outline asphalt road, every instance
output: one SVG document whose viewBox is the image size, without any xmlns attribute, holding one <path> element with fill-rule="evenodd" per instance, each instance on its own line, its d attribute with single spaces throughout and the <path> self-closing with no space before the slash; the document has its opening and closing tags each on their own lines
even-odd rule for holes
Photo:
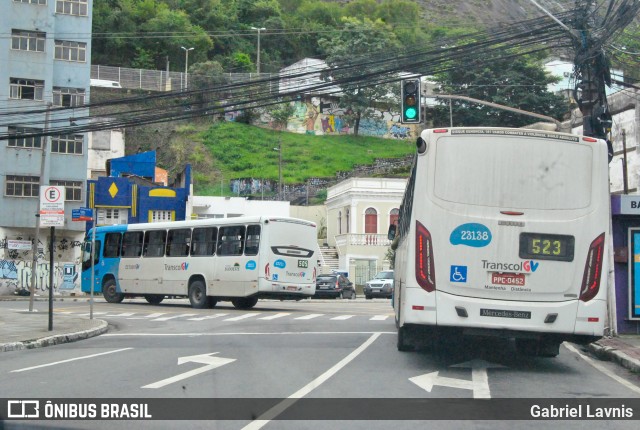
<svg viewBox="0 0 640 430">
<path fill-rule="evenodd" d="M 181 401 L 190 399 L 194 406 L 193 417 L 207 416 L 210 408 L 223 407 L 231 399 L 275 399 L 276 410 L 292 410 L 297 399 L 324 399 L 329 402 L 310 406 L 324 409 L 319 418 L 343 417 L 350 410 L 358 420 L 327 421 L 315 420 L 273 420 L 273 411 L 244 420 L 224 421 L 191 420 L 183 421 L 7 421 L 4 428 L 167 428 L 266 429 L 385 428 L 416 428 L 429 422 L 402 420 L 384 408 L 398 408 L 397 399 L 445 399 L 470 402 L 449 407 L 446 403 L 436 413 L 455 407 L 463 421 L 432 422 L 436 427 L 461 428 L 535 428 L 546 424 L 534 421 L 465 421 L 465 408 L 484 404 L 471 399 L 520 399 L 528 411 L 539 399 L 556 399 L 564 407 L 567 399 L 608 399 L 622 408 L 624 401 L 635 408 L 632 419 L 591 422 L 594 428 L 635 428 L 640 414 L 640 377 L 608 363 L 595 362 L 578 347 L 566 343 L 557 359 L 518 357 L 511 342 L 500 340 L 473 340 L 454 345 L 445 353 L 414 352 L 405 354 L 397 351 L 394 319 L 389 300 L 357 300 L 260 301 L 253 310 L 238 310 L 224 303 L 213 309 L 200 310 L 189 308 L 187 300 L 169 300 L 155 307 L 140 300 L 128 300 L 116 305 L 97 300 L 94 309 L 95 317 L 109 321 L 109 332 L 96 338 L 39 349 L 3 353 L 0 369 L 1 397 L 11 399 L 97 399 L 104 398 L 149 399 L 173 399 L 178 418 L 185 418 Z M 87 302 L 55 302 L 55 312 L 89 314 Z M 591 426 L 583 421 L 562 421 L 563 428 Z M 0 303 L 0 309 L 20 306 L 15 302 Z M 163 417 L 171 407 L 170 402 L 165 410 L 157 411 Z M 217 399 L 217 403 L 202 403 L 205 399 Z"/>
</svg>

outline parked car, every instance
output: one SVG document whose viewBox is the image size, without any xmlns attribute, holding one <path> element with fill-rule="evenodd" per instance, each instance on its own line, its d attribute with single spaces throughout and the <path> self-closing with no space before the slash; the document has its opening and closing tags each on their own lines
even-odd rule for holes
<svg viewBox="0 0 640 430">
<path fill-rule="evenodd" d="M 387 270 L 380 272 L 371 280 L 366 283 L 363 289 L 366 299 L 371 299 L 375 297 L 388 298 L 392 298 L 394 287 L 394 270 Z"/>
<path fill-rule="evenodd" d="M 335 273 L 333 274 L 322 274 L 317 276 L 316 281 L 316 291 L 313 298 L 343 298 L 356 299 L 356 292 L 352 282 L 345 276 Z"/>
</svg>

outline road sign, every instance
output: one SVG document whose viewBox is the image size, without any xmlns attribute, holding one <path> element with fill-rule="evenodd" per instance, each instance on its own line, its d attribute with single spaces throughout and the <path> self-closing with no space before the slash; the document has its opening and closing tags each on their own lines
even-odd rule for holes
<svg viewBox="0 0 640 430">
<path fill-rule="evenodd" d="M 72 221 L 92 221 L 93 219 L 93 210 L 90 208 L 86 208 L 82 207 L 78 209 L 72 209 Z"/>
<path fill-rule="evenodd" d="M 64 213 L 65 187 L 45 185 L 40 187 L 40 226 L 49 227 L 64 227 Z"/>
</svg>

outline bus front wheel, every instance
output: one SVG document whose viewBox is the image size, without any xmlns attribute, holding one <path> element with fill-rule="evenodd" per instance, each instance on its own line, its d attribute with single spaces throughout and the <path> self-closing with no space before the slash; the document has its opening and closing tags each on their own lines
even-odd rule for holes
<svg viewBox="0 0 640 430">
<path fill-rule="evenodd" d="M 257 304 L 258 300 L 256 297 L 244 297 L 242 298 L 237 298 L 232 300 L 232 305 L 238 309 L 251 309 Z"/>
<path fill-rule="evenodd" d="M 205 284 L 201 281 L 197 280 L 192 283 L 189 288 L 189 300 L 192 307 L 198 309 L 202 309 L 207 308 L 209 304 L 209 300 L 206 294 L 206 289 Z"/>
<path fill-rule="evenodd" d="M 117 292 L 116 282 L 114 279 L 110 279 L 105 282 L 102 289 L 105 300 L 110 303 L 118 303 L 122 302 L 124 298 L 124 294 Z"/>
</svg>

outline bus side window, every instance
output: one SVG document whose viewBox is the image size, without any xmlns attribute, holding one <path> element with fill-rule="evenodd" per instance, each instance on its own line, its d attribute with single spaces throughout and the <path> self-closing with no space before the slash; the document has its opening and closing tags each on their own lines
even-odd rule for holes
<svg viewBox="0 0 640 430">
<path fill-rule="evenodd" d="M 120 254 L 120 250 L 122 239 L 121 233 L 107 233 L 105 236 L 105 245 L 103 251 L 103 256 L 106 258 L 117 258 Z"/>
<path fill-rule="evenodd" d="M 144 242 L 143 255 L 146 257 L 160 257 L 164 256 L 165 245 L 166 237 L 166 230 L 151 230 L 146 232 Z"/>
<path fill-rule="evenodd" d="M 258 255 L 260 237 L 261 225 L 249 225 L 247 228 L 247 232 L 245 248 L 245 255 Z"/>
<path fill-rule="evenodd" d="M 245 226 L 226 226 L 219 229 L 219 237 L 217 254 L 221 256 L 229 256 L 242 255 L 245 233 Z"/>
<path fill-rule="evenodd" d="M 206 228 L 194 228 L 191 244 L 191 256 L 211 256 L 215 254 L 218 229 L 215 227 L 208 227 Z"/>
<path fill-rule="evenodd" d="M 189 255 L 189 245 L 191 241 L 191 229 L 173 229 L 169 230 L 167 242 L 167 256 L 174 257 L 181 256 L 185 256 Z"/>
<path fill-rule="evenodd" d="M 121 256 L 127 258 L 140 257 L 142 253 L 143 237 L 143 232 L 139 231 L 134 231 L 130 232 L 125 232 L 123 236 L 123 242 L 121 252 Z"/>
</svg>

